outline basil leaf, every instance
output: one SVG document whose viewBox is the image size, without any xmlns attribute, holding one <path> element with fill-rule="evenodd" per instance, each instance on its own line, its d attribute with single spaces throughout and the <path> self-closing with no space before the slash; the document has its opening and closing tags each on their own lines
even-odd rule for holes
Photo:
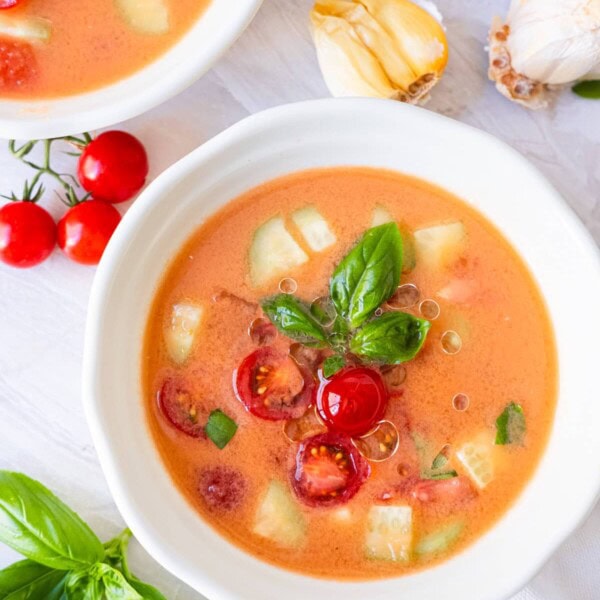
<svg viewBox="0 0 600 600">
<path fill-rule="evenodd" d="M 403 250 L 402 236 L 396 223 L 387 223 L 368 230 L 335 270 L 330 283 L 330 294 L 338 314 L 346 318 L 352 328 L 357 328 L 384 302 L 393 294 L 399 283 L 402 266 Z"/>
<path fill-rule="evenodd" d="M 446 465 L 448 461 L 448 457 L 444 454 L 441 451 L 434 459 L 432 463 L 432 470 L 437 470 L 442 468 Z"/>
<path fill-rule="evenodd" d="M 207 423 L 205 429 L 207 436 L 219 449 L 223 449 L 229 442 L 232 439 L 238 428 L 237 424 L 228 416 L 220 410 L 218 409 L 211 412 Z"/>
<path fill-rule="evenodd" d="M 149 584 L 143 582 L 138 579 L 134 576 L 130 576 L 128 579 L 129 584 L 139 593 L 144 600 L 167 600 L 165 596 L 157 589 Z"/>
<path fill-rule="evenodd" d="M 355 333 L 350 342 L 350 349 L 353 354 L 386 364 L 399 364 L 415 357 L 424 344 L 430 325 L 428 321 L 413 316 L 407 313 L 399 312 L 388 312 L 368 323 Z"/>
<path fill-rule="evenodd" d="M 580 82 L 573 86 L 572 91 L 579 96 L 588 99 L 600 99 L 600 80 L 589 80 Z"/>
<path fill-rule="evenodd" d="M 458 474 L 455 470 L 451 470 L 449 471 L 438 473 L 429 473 L 427 477 L 425 478 L 432 480 L 444 480 L 454 478 L 458 476 Z"/>
<path fill-rule="evenodd" d="M 67 600 L 144 600 L 143 596 L 132 587 L 123 574 L 105 563 L 98 563 L 86 570 L 72 573 L 67 582 L 65 591 Z"/>
<path fill-rule="evenodd" d="M 524 414 L 521 406 L 513 402 L 508 405 L 497 419 L 496 424 L 497 432 L 495 442 L 496 445 L 518 444 L 522 446 L 526 430 L 526 423 Z"/>
<path fill-rule="evenodd" d="M 104 550 L 98 538 L 79 516 L 68 507 L 43 485 L 22 474 L 5 471 L 0 471 L 0 540 L 24 556 L 44 565 L 61 570 L 79 569 L 84 566 L 101 561 L 104 557 Z"/>
<path fill-rule="evenodd" d="M 63 593 L 67 572 L 56 570 L 27 559 L 16 563 L 0 571 L 0 597 L 4 600 L 61 600 Z"/>
<path fill-rule="evenodd" d="M 93 575 L 87 570 L 73 571 L 67 579 L 65 587 L 65 596 L 67 600 L 104 600 L 104 587 L 101 581 Z"/>
<path fill-rule="evenodd" d="M 327 358 L 323 363 L 323 374 L 326 379 L 334 375 L 338 372 L 345 366 L 346 362 L 345 357 L 340 355 L 334 355 Z"/>
<path fill-rule="evenodd" d="M 287 294 L 279 294 L 272 297 L 264 299 L 261 303 L 263 310 L 267 316 L 277 328 L 281 332 L 291 339 L 306 345 L 322 346 L 326 345 L 327 337 L 323 328 L 310 312 L 310 308 L 294 296 Z"/>
</svg>

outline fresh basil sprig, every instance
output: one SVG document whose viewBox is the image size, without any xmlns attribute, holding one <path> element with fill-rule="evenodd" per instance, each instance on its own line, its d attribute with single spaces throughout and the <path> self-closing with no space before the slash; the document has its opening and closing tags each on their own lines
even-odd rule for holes
<svg viewBox="0 0 600 600">
<path fill-rule="evenodd" d="M 521 445 L 523 444 L 526 431 L 526 422 L 524 413 L 522 407 L 518 404 L 511 402 L 504 410 L 496 420 L 496 424 L 497 432 L 495 442 L 496 445 L 505 445 L 512 444 Z"/>
<path fill-rule="evenodd" d="M 0 597 L 4 600 L 166 600 L 162 594 L 150 585 L 140 582 L 129 570 L 126 553 L 131 533 L 127 528 L 120 536 L 103 545 L 82 519 L 43 485 L 23 474 L 0 470 L 0 541 L 28 557 L 0 571 Z"/>
<path fill-rule="evenodd" d="M 354 354 L 367 359 L 385 364 L 399 364 L 415 357 L 424 344 L 430 325 L 428 321 L 413 316 L 407 313 L 399 312 L 389 312 L 367 323 L 357 331 L 350 341 L 350 351 Z"/>
<path fill-rule="evenodd" d="M 403 251 L 402 237 L 397 223 L 387 223 L 368 230 L 345 258 L 341 262 L 334 272 L 330 284 L 330 294 L 335 307 L 339 315 L 347 320 L 352 328 L 358 327 L 374 313 L 376 309 L 392 295 L 398 286 L 402 269 Z"/>
</svg>

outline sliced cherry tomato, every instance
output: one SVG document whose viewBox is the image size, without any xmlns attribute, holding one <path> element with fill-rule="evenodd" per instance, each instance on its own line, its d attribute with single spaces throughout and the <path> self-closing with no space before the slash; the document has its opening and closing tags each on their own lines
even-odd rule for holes
<svg viewBox="0 0 600 600">
<path fill-rule="evenodd" d="M 34 266 L 42 262 L 51 254 L 56 242 L 56 226 L 50 214 L 43 208 L 32 202 L 12 202 L 0 208 L 0 259 L 11 266 L 26 268 Z"/>
<path fill-rule="evenodd" d="M 37 72 L 37 63 L 33 49 L 28 43 L 5 38 L 0 38 L 0 89 L 17 89 L 21 87 L 33 78 Z M 9 8 L 9 6 L 0 6 L 0 8 Z"/>
<path fill-rule="evenodd" d="M 167 378 L 163 384 L 157 395 L 157 399 L 160 410 L 166 418 L 175 428 L 189 436 L 196 437 L 205 437 L 204 424 L 194 399 L 183 382 L 174 378 Z"/>
<path fill-rule="evenodd" d="M 323 381 L 318 390 L 316 404 L 320 416 L 329 429 L 335 432 L 352 436 L 360 436 L 371 430 L 384 416 L 388 400 L 388 392 L 381 376 L 376 370 L 360 367 L 358 368 L 346 368 L 339 372 L 330 379 Z"/>
<path fill-rule="evenodd" d="M 0 9 L 4 9 L 13 7 L 21 0 L 0 0 Z"/>
<path fill-rule="evenodd" d="M 149 169 L 146 151 L 140 141 L 131 134 L 121 131 L 108 131 L 100 135 L 88 144 L 81 154 L 78 165 L 78 177 L 83 187 L 92 194 L 94 198 L 113 203 L 123 202 L 132 198 L 144 185 Z"/>
<path fill-rule="evenodd" d="M 71 207 L 58 223 L 58 244 L 62 251 L 72 260 L 81 264 L 94 265 L 99 262 L 108 242 L 121 219 L 120 214 L 113 205 L 97 200 L 89 200 Z"/>
<path fill-rule="evenodd" d="M 332 433 L 325 433 L 308 439 L 301 443 L 296 458 L 296 464 L 291 476 L 293 488 L 298 497 L 304 502 L 312 506 L 331 506 L 341 504 L 346 502 L 355 495 L 370 473 L 370 465 L 360 454 L 349 439 Z"/>
<path fill-rule="evenodd" d="M 209 508 L 216 509 L 231 510 L 239 506 L 242 502 L 246 489 L 246 482 L 242 474 L 238 471 L 229 467 L 218 466 L 203 470 L 200 474 L 199 481 L 199 491 L 203 499 Z"/>
<path fill-rule="evenodd" d="M 418 500 L 424 503 L 436 503 L 440 502 L 459 503 L 471 500 L 476 494 L 472 486 L 467 478 L 461 476 L 452 478 L 437 480 L 419 480 L 412 489 L 411 495 Z"/>
<path fill-rule="evenodd" d="M 281 420 L 301 417 L 311 403 L 314 389 L 314 381 L 310 373 L 302 368 L 286 354 L 281 353 L 269 346 L 260 348 L 245 358 L 234 374 L 234 388 L 236 395 L 250 413 L 261 418 L 269 420 Z"/>
</svg>

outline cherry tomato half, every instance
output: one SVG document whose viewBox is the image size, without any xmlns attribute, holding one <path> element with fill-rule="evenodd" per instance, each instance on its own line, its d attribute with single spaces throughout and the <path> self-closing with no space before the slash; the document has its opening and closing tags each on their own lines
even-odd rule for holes
<svg viewBox="0 0 600 600">
<path fill-rule="evenodd" d="M 0 89 L 17 89 L 21 87 L 34 77 L 37 71 L 37 63 L 33 49 L 30 44 L 20 41 L 14 41 L 10 39 L 0 38 Z M 10 6 L 0 6 L 0 8 L 10 8 Z"/>
<path fill-rule="evenodd" d="M 383 417 L 387 408 L 388 394 L 381 375 L 373 369 L 360 367 L 344 369 L 328 380 L 324 380 L 319 387 L 316 404 L 320 416 L 329 429 L 335 432 L 351 436 L 359 436 L 369 432 Z"/>
<path fill-rule="evenodd" d="M 297 418 L 303 415 L 312 400 L 314 388 L 314 381 L 310 373 L 298 365 L 286 354 L 281 353 L 268 346 L 260 348 L 245 358 L 234 374 L 234 390 L 239 400 L 243 403 L 247 410 L 256 416 L 269 420 L 280 420 Z"/>
<path fill-rule="evenodd" d="M 198 489 L 202 498 L 209 508 L 220 510 L 231 510 L 240 506 L 244 498 L 247 486 L 246 481 L 243 476 L 239 471 L 229 467 L 223 466 L 214 466 L 216 467 L 206 468 L 200 473 Z"/>
<path fill-rule="evenodd" d="M 349 438 L 343 437 L 329 432 L 308 439 L 302 442 L 297 453 L 295 467 L 291 475 L 292 485 L 297 496 L 305 503 L 312 506 L 331 506 L 344 503 L 354 496 L 370 473 L 369 463 L 362 457 Z"/>
<path fill-rule="evenodd" d="M 475 491 L 467 478 L 461 476 L 446 479 L 436 480 L 428 480 L 422 479 L 417 482 L 412 489 L 411 494 L 414 498 L 424 503 L 429 503 L 446 502 L 455 504 L 459 504 L 473 499 L 476 495 Z"/>
<path fill-rule="evenodd" d="M 0 208 L 0 260 L 14 267 L 26 268 L 34 266 L 42 262 L 51 254 L 56 242 L 56 226 L 50 214 L 43 208 L 32 202 L 12 202 Z"/>
<path fill-rule="evenodd" d="M 200 415 L 196 404 L 192 395 L 182 381 L 174 378 L 167 378 L 164 382 L 157 395 L 158 405 L 162 413 L 173 426 L 180 431 L 192 437 L 205 437 L 202 415 Z"/>
<path fill-rule="evenodd" d="M 144 185 L 149 169 L 146 151 L 140 141 L 131 134 L 121 131 L 108 131 L 100 135 L 87 145 L 81 154 L 78 165 L 78 177 L 82 186 L 97 199 L 113 203 L 123 202 L 132 198 Z"/>
<path fill-rule="evenodd" d="M 58 223 L 58 244 L 62 251 L 72 260 L 81 264 L 94 265 L 99 262 L 111 236 L 121 220 L 121 216 L 114 206 L 105 202 L 97 200 L 89 200 L 71 207 Z"/>
<path fill-rule="evenodd" d="M 0 0 L 0 9 L 12 8 L 13 7 L 21 0 Z"/>
</svg>

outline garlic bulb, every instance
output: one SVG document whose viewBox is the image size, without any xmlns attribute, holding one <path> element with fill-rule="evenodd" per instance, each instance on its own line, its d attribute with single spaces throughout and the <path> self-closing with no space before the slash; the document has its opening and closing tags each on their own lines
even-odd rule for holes
<svg viewBox="0 0 600 600">
<path fill-rule="evenodd" d="M 312 30 L 320 66 L 326 83 L 333 96 L 361 96 L 391 98 L 413 103 L 424 101 L 428 96 L 429 90 L 436 84 L 443 72 L 447 62 L 448 50 L 445 33 L 439 21 L 427 10 L 408 0 L 317 0 L 311 13 Z M 427 2 L 428 8 L 436 10 L 431 2 Z"/>
<path fill-rule="evenodd" d="M 497 17 L 492 24 L 489 47 L 490 55 L 489 75 L 503 95 L 530 108 L 541 108 L 548 105 L 551 92 L 555 87 L 574 82 L 600 70 L 600 0 L 512 0 L 506 23 Z"/>
</svg>

